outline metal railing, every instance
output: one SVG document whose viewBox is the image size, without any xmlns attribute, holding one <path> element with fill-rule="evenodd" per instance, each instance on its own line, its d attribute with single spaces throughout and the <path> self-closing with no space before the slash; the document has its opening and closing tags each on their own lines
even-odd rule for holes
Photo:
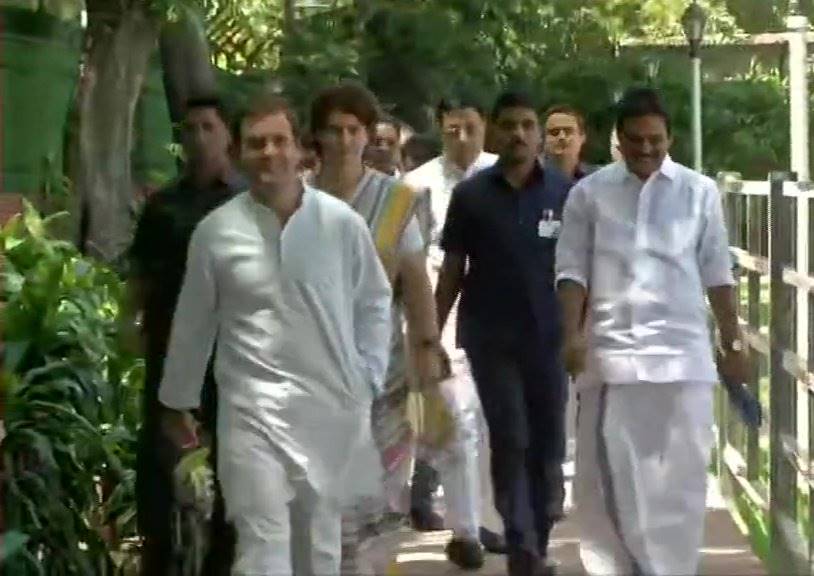
<svg viewBox="0 0 814 576">
<path fill-rule="evenodd" d="M 773 574 L 813 574 L 814 546 L 814 467 L 811 462 L 814 451 L 814 375 L 811 370 L 814 357 L 814 324 L 805 309 L 814 309 L 814 265 L 807 270 L 797 270 L 798 252 L 802 247 L 814 255 L 814 229 L 797 229 L 797 210 L 809 209 L 814 193 L 810 184 L 794 183 L 788 173 L 772 173 L 767 182 L 743 182 L 731 174 L 721 174 L 719 178 L 730 234 L 731 250 L 738 267 L 741 324 L 753 355 L 753 373 L 748 386 L 760 397 L 768 416 L 761 430 L 750 430 L 742 425 L 722 394 L 717 397 L 716 416 L 718 432 L 716 463 L 723 490 L 735 505 L 738 515 L 747 525 L 754 549 L 767 563 Z"/>
</svg>

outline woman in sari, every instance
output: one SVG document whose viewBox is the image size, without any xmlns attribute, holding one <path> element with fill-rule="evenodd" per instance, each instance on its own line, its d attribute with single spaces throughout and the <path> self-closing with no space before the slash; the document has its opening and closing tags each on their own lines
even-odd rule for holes
<svg viewBox="0 0 814 576">
<path fill-rule="evenodd" d="M 378 117 L 378 105 L 373 95 L 363 87 L 355 84 L 342 84 L 319 93 L 312 105 L 311 123 L 321 157 L 321 168 L 311 177 L 313 185 L 349 203 L 367 222 L 381 259 L 394 286 L 393 323 L 391 358 L 385 384 L 373 406 L 373 433 L 380 450 L 384 472 L 384 501 L 377 506 L 361 505 L 347 514 L 343 532 L 343 575 L 358 572 L 358 554 L 364 525 L 369 524 L 383 512 L 406 516 L 416 434 L 410 422 L 408 408 L 412 390 L 430 390 L 440 378 L 441 352 L 431 285 L 427 274 L 423 239 L 414 211 L 417 195 L 412 189 L 390 176 L 364 166 L 363 155 Z M 404 330 L 405 319 L 407 324 L 407 336 Z"/>
</svg>

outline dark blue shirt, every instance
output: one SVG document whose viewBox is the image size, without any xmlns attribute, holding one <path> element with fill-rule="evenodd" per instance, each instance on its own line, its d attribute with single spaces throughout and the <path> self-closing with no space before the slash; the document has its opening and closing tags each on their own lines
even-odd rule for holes
<svg viewBox="0 0 814 576">
<path fill-rule="evenodd" d="M 484 170 L 459 184 L 453 191 L 442 236 L 441 247 L 447 252 L 467 256 L 468 266 L 464 279 L 459 315 L 459 341 L 465 349 L 474 341 L 511 346 L 534 337 L 543 344 L 557 345 L 560 334 L 559 310 L 556 297 L 554 268 L 556 237 L 540 237 L 538 226 L 544 216 L 559 222 L 571 183 L 558 171 L 544 169 L 538 164 L 522 189 L 515 189 L 504 177 L 502 167 L 499 161 L 495 166 Z"/>
<path fill-rule="evenodd" d="M 146 342 L 146 369 L 143 405 L 146 426 L 157 426 L 159 411 L 158 390 L 175 308 L 185 274 L 188 245 L 195 227 L 207 214 L 247 188 L 249 184 L 238 174 L 231 175 L 204 188 L 197 187 L 189 178 L 184 177 L 149 198 L 138 221 L 130 253 L 132 272 L 141 282 L 144 293 L 143 330 Z M 211 407 L 212 398 L 208 398 L 214 388 L 209 378 L 204 386 L 204 405 Z"/>
</svg>

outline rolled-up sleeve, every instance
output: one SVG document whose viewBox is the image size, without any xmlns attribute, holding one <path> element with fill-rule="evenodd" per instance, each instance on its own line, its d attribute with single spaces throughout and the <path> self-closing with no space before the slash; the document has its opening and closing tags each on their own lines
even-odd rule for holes
<svg viewBox="0 0 814 576">
<path fill-rule="evenodd" d="M 704 211 L 704 222 L 698 247 L 698 258 L 700 275 L 705 288 L 734 285 L 733 263 L 729 248 L 729 240 L 722 207 L 722 198 L 715 184 L 710 182 L 705 186 Z"/>
<path fill-rule="evenodd" d="M 593 242 L 593 224 L 591 220 L 586 191 L 581 185 L 577 185 L 571 190 L 563 212 L 561 233 L 557 243 L 556 252 L 556 279 L 557 283 L 568 280 L 578 283 L 587 289 L 590 283 L 590 270 L 592 258 Z"/>
<path fill-rule="evenodd" d="M 185 276 L 173 319 L 170 339 L 159 391 L 159 401 L 169 408 L 180 410 L 199 408 L 201 401 L 201 391 L 218 328 L 216 309 L 216 284 L 211 259 L 211 253 L 205 238 L 205 233 L 199 226 L 192 235 L 188 252 Z"/>
<path fill-rule="evenodd" d="M 392 291 L 389 281 L 378 255 L 369 232 L 363 220 L 356 222 L 353 236 L 356 240 L 353 252 L 354 261 L 353 266 L 354 332 L 357 351 L 363 362 L 368 380 L 376 393 L 381 392 L 389 361 L 390 350 Z"/>
</svg>

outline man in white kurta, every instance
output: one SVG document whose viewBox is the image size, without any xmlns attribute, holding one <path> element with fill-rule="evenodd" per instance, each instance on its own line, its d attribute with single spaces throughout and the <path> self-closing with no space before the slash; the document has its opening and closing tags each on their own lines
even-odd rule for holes
<svg viewBox="0 0 814 576">
<path fill-rule="evenodd" d="M 488 458 L 486 427 L 475 388 L 463 350 L 458 349 L 456 341 L 456 314 L 453 310 L 449 328 L 442 337 L 445 349 L 455 351 L 451 358 L 452 377 L 441 383 L 441 389 L 456 418 L 456 438 L 448 449 L 439 454 L 427 449 L 420 450 L 412 492 L 412 515 L 418 528 L 432 524 L 431 497 L 432 484 L 428 480 L 430 463 L 438 469 L 446 503 L 446 526 L 458 534 L 481 540 L 489 551 L 501 553 L 503 547 L 502 536 L 480 529 L 484 496 L 487 506 L 491 506 L 492 492 L 488 465 L 480 465 L 479 456 Z M 438 106 L 437 117 L 443 140 L 443 153 L 408 173 L 404 179 L 407 184 L 423 192 L 417 207 L 417 213 L 428 247 L 428 260 L 431 278 L 435 285 L 444 254 L 439 246 L 440 238 L 453 190 L 457 184 L 495 163 L 498 156 L 484 151 L 485 123 L 483 111 L 473 102 L 462 101 L 444 101 Z"/>
<path fill-rule="evenodd" d="M 292 573 L 291 544 L 293 538 L 295 556 L 304 556 L 302 574 L 339 574 L 341 506 L 346 499 L 376 490 L 378 458 L 370 436 L 370 405 L 382 383 L 389 353 L 391 289 L 364 220 L 344 203 L 295 180 L 286 184 L 301 192 L 287 221 L 254 191 L 259 177 L 253 173 L 253 191 L 240 194 L 204 219 L 192 235 L 185 279 L 176 311 L 160 394 L 161 403 L 174 410 L 189 410 L 199 406 L 201 385 L 212 345 L 216 342 L 214 369 L 220 400 L 218 416 L 218 466 L 228 517 L 235 525 L 238 538 L 234 574 L 284 576 Z M 272 130 L 279 119 L 272 115 L 268 133 L 250 133 L 250 145 L 269 157 L 255 168 L 270 172 L 266 179 L 280 178 L 279 171 L 296 178 L 296 154 L 279 158 L 280 135 Z M 303 534 L 292 534 L 292 525 L 301 527 Z"/>
<path fill-rule="evenodd" d="M 706 472 L 712 440 L 713 403 L 712 388 L 720 370 L 726 377 L 745 378 L 745 359 L 738 331 L 731 263 L 719 193 L 713 181 L 673 161 L 667 154 L 671 140 L 668 118 L 652 90 L 631 91 L 621 102 L 618 126 L 624 160 L 606 167 L 578 183 L 568 196 L 557 251 L 557 276 L 564 316 L 565 361 L 572 374 L 580 373 L 575 496 L 582 562 L 591 575 L 632 574 L 680 575 L 695 574 L 703 535 Z M 714 361 L 705 293 L 709 298 L 717 320 L 723 352 L 718 370 Z"/>
</svg>

